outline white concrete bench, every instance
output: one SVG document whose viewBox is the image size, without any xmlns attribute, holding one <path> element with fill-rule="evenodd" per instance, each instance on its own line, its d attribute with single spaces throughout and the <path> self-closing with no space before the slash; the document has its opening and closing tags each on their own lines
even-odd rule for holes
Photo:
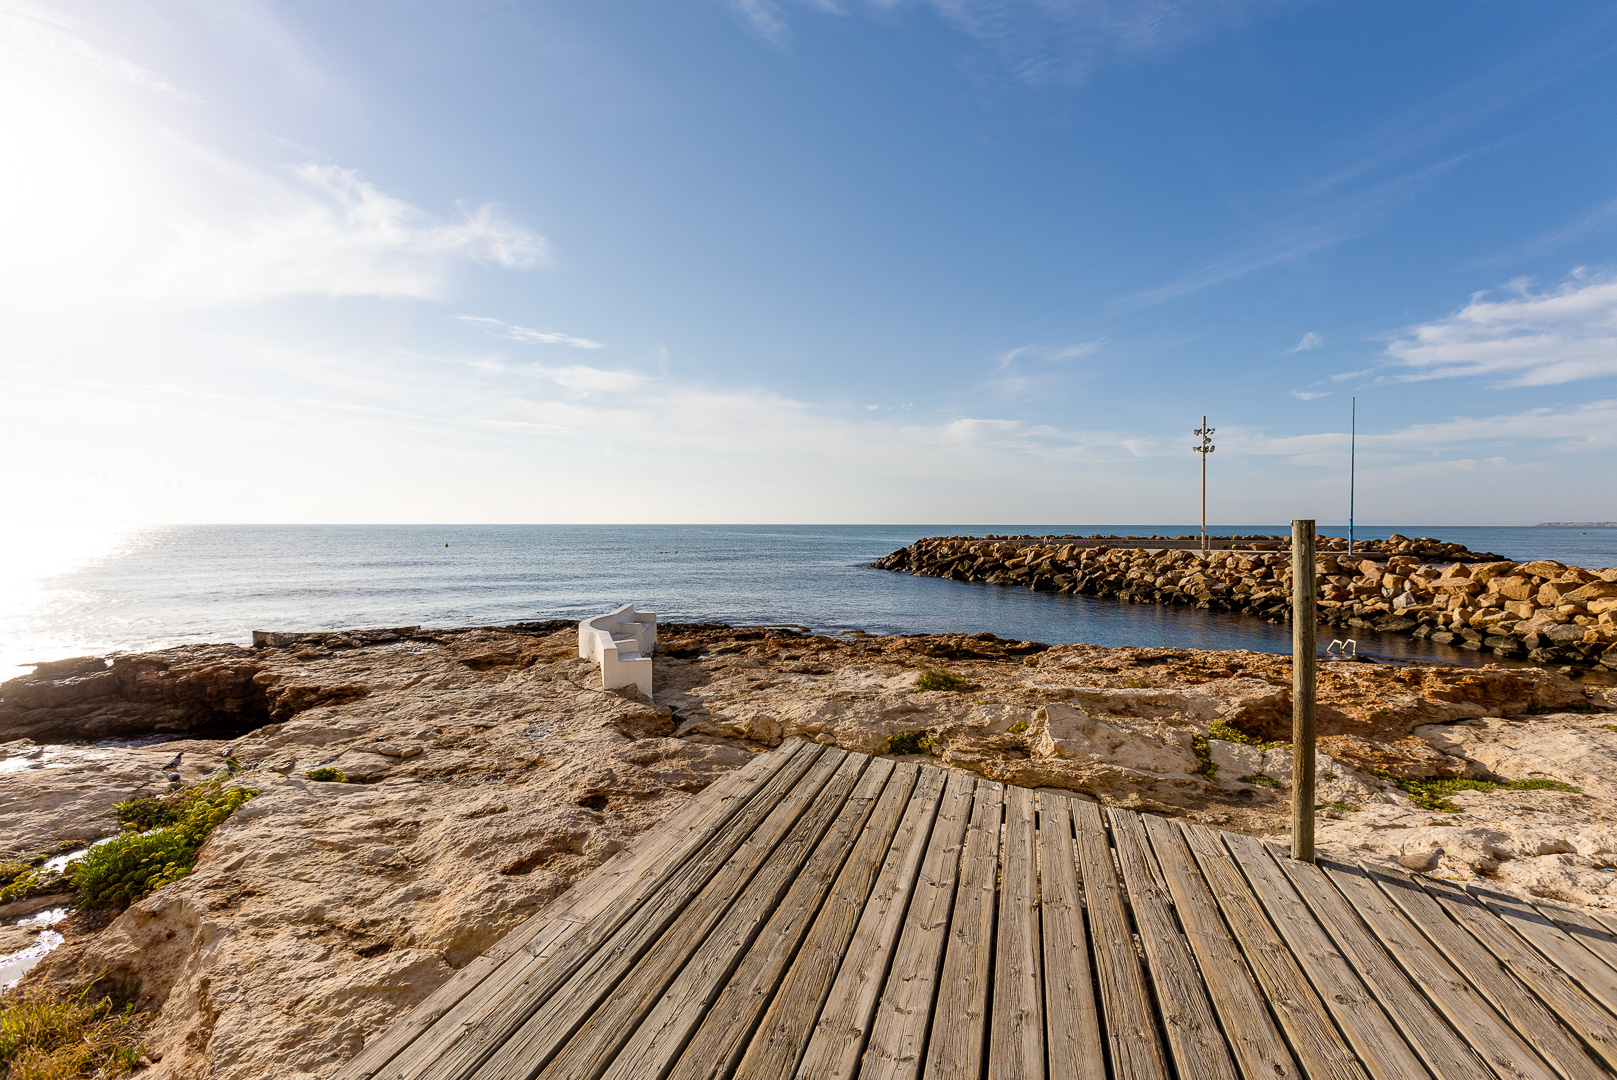
<svg viewBox="0 0 1617 1080">
<path fill-rule="evenodd" d="M 652 698 L 652 654 L 656 644 L 656 614 L 637 612 L 631 603 L 612 612 L 581 621 L 579 625 L 579 657 L 599 662 L 603 689 L 617 689 L 634 685 L 641 696 L 649 702 Z"/>
</svg>

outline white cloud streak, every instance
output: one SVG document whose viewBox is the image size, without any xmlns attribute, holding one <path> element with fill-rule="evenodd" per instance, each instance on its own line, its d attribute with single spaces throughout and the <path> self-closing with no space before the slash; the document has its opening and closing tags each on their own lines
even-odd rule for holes
<svg viewBox="0 0 1617 1080">
<path fill-rule="evenodd" d="M 1314 350 L 1323 347 L 1325 343 L 1323 336 L 1319 332 L 1310 331 L 1305 333 L 1297 345 L 1292 348 L 1287 352 L 1295 353 Z"/>
<path fill-rule="evenodd" d="M 880 18 L 900 9 L 920 9 L 935 14 L 991 51 L 1016 79 L 1031 84 L 1080 82 L 1101 64 L 1173 49 L 1219 26 L 1234 24 L 1291 6 L 1293 0 L 862 0 L 725 0 L 761 36 L 779 45 L 788 33 L 787 7 L 793 4 L 836 16 L 862 10 Z"/>
<path fill-rule="evenodd" d="M 509 324 L 494 318 L 465 315 L 459 315 L 457 319 L 497 337 L 528 344 L 554 344 L 590 350 L 605 348 L 602 343 L 564 333 L 540 330 Z"/>
<path fill-rule="evenodd" d="M 1486 293 L 1476 293 L 1462 309 L 1446 317 L 1407 328 L 1387 347 L 1386 354 L 1405 369 L 1398 382 L 1460 377 L 1486 378 L 1501 386 L 1543 386 L 1617 375 L 1617 279 L 1580 270 L 1557 288 L 1535 293 L 1529 281 L 1519 280 L 1509 285 L 1515 296 L 1489 300 Z"/>
<path fill-rule="evenodd" d="M 233 163 L 220 163 L 220 172 L 238 182 L 225 201 L 236 204 L 227 213 L 179 216 L 176 207 L 166 221 L 169 242 L 144 290 L 149 297 L 195 306 L 258 300 L 288 294 L 446 299 L 455 265 L 467 261 L 508 268 L 530 268 L 545 255 L 545 241 L 485 206 L 463 213 L 459 220 L 444 222 L 362 180 L 356 172 L 332 166 L 305 165 L 295 168 L 287 181 Z"/>
<path fill-rule="evenodd" d="M 159 75 L 92 45 L 59 16 L 38 5 L 13 3 L 10 10 L 0 10 L 0 53 L 37 61 L 75 66 L 108 78 L 191 103 L 198 103 L 201 99 L 180 89 Z"/>
</svg>

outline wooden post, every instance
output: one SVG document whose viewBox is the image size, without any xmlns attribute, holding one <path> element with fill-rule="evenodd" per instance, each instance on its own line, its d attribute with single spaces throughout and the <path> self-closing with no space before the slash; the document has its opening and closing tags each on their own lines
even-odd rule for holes
<svg viewBox="0 0 1617 1080">
<path fill-rule="evenodd" d="M 1292 522 L 1292 546 L 1293 706 L 1292 857 L 1300 861 L 1314 863 L 1314 818 L 1316 755 L 1316 641 L 1317 607 L 1315 542 L 1315 520 L 1299 519 Z"/>
</svg>

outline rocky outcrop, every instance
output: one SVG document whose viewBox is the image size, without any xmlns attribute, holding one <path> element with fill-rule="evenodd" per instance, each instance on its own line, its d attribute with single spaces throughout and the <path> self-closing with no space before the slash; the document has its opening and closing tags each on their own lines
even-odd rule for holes
<svg viewBox="0 0 1617 1080">
<path fill-rule="evenodd" d="M 112 918 L 73 917 L 57 925 L 68 938 L 27 979 L 77 989 L 94 978 L 127 991 L 149 1014 L 153 1080 L 328 1077 L 374 1035 L 488 946 L 632 839 L 674 816 L 696 790 L 792 736 L 879 754 L 911 749 L 948 768 L 1261 835 L 1282 833 L 1288 816 L 1290 673 L 1287 659 L 1263 653 L 1041 645 L 978 635 L 824 637 L 783 629 L 662 624 L 654 705 L 598 689 L 598 669 L 577 657 L 575 630 L 563 628 L 426 631 L 351 647 L 306 636 L 248 651 L 196 646 L 162 652 L 160 676 L 247 662 L 266 701 L 263 725 L 225 738 L 186 737 L 153 745 L 60 746 L 0 727 L 0 837 L 16 838 L 0 855 L 27 855 L 113 833 L 112 803 L 165 788 L 164 770 L 177 753 L 185 781 L 222 774 L 261 793 L 209 835 L 193 872 Z M 1607 784 L 1617 747 L 1602 691 L 1544 669 L 1329 665 L 1319 675 L 1321 840 L 1327 851 L 1385 859 L 1445 846 L 1442 872 L 1612 907 L 1617 899 L 1617 794 Z M 1485 776 L 1562 778 L 1585 791 L 1462 792 L 1460 815 L 1421 810 L 1388 778 Z M 309 704 L 269 721 L 270 695 L 285 686 L 363 687 L 364 695 Z M 159 696 L 118 702 L 126 723 L 170 724 L 173 704 Z M 961 689 L 917 691 L 918 674 L 944 666 Z M 84 677 L 72 665 L 36 671 L 27 687 Z M 108 698 L 54 704 L 88 722 Z M 305 779 L 316 767 L 344 772 L 347 784 Z"/>
<path fill-rule="evenodd" d="M 1602 664 L 1617 671 L 1617 569 L 1588 570 L 1545 559 L 1520 563 L 1433 541 L 1395 537 L 1359 554 L 1320 553 L 1316 567 L 1320 617 L 1327 624 L 1408 633 L 1465 648 L 1544 663 Z M 1098 541 L 942 537 L 921 540 L 874 563 L 881 569 L 1054 592 L 1112 597 L 1128 601 L 1192 605 L 1205 610 L 1240 612 L 1277 621 L 1290 618 L 1291 556 L 1271 542 L 1256 539 L 1244 546 L 1254 550 L 1202 552 L 1133 538 L 1126 547 Z M 1448 562 L 1432 563 L 1435 552 Z"/>
</svg>

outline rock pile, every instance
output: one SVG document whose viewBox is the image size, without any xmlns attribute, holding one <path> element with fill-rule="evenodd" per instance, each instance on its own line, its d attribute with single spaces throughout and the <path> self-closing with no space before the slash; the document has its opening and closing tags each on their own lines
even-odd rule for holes
<svg viewBox="0 0 1617 1080">
<path fill-rule="evenodd" d="M 1315 566 L 1322 622 L 1406 633 L 1506 657 L 1524 657 L 1536 663 L 1599 663 L 1617 671 L 1617 569 L 1590 570 L 1547 560 L 1518 563 L 1426 539 L 1414 540 L 1394 535 L 1372 557 L 1322 551 Z M 1149 539 L 1130 547 L 996 538 L 941 537 L 923 539 L 874 563 L 877 568 L 952 579 L 1135 601 L 1193 605 L 1201 609 L 1246 613 L 1278 621 L 1290 614 L 1291 564 L 1289 552 L 1262 549 L 1203 552 L 1182 548 L 1152 547 Z M 1432 553 L 1441 552 L 1444 563 L 1432 562 Z"/>
</svg>

